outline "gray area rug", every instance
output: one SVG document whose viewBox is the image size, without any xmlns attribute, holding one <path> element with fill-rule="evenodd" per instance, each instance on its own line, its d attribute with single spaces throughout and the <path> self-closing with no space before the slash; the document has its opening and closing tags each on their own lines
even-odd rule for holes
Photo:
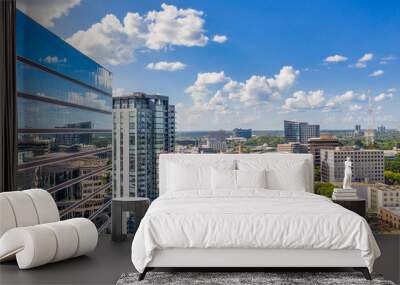
<svg viewBox="0 0 400 285">
<path fill-rule="evenodd" d="M 224 272 L 148 272 L 144 280 L 138 282 L 138 273 L 134 273 L 122 274 L 116 285 L 126 285 L 141 284 L 139 285 L 154 284 L 160 285 L 167 284 L 177 285 L 192 284 L 211 284 L 215 285 L 248 284 L 275 284 L 290 285 L 305 284 L 344 285 L 357 284 L 396 285 L 391 281 L 385 280 L 380 276 L 373 275 L 373 281 L 366 280 L 360 272 L 320 272 L 316 273 L 310 272 Z"/>
</svg>

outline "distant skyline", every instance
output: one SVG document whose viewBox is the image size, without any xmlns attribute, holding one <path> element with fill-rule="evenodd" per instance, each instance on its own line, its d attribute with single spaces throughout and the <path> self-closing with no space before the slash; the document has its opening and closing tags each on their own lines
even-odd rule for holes
<svg viewBox="0 0 400 285">
<path fill-rule="evenodd" d="M 17 7 L 77 48 L 113 72 L 113 92 L 115 96 L 138 91 L 169 96 L 171 104 L 175 104 L 177 112 L 177 131 L 215 130 L 220 129 L 230 130 L 236 127 L 258 130 L 283 130 L 283 120 L 297 120 L 321 125 L 321 129 L 352 129 L 356 123 L 367 127 L 367 112 L 369 100 L 374 111 L 374 128 L 382 124 L 390 128 L 400 128 L 400 1 L 313 1 L 201 1 L 65 0 L 61 1 L 39 0 L 17 0 Z M 49 60 L 63 60 L 48 55 Z"/>
</svg>

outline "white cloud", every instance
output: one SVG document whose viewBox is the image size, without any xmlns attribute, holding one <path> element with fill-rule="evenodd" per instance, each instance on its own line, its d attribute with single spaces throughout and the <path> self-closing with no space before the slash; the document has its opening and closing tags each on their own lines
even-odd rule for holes
<svg viewBox="0 0 400 285">
<path fill-rule="evenodd" d="M 357 104 L 353 104 L 349 106 L 349 111 L 354 112 L 361 110 L 363 108 L 359 105 Z"/>
<path fill-rule="evenodd" d="M 271 86 L 271 87 L 275 87 L 282 91 L 293 85 L 293 84 L 297 78 L 300 72 L 296 70 L 291 66 L 283 66 L 280 71 L 279 74 L 274 75 L 274 78 L 270 78 L 269 77 L 268 82 Z"/>
<path fill-rule="evenodd" d="M 54 20 L 60 18 L 69 14 L 70 9 L 80 4 L 80 0 L 64 0 L 60 1 L 50 0 L 18 0 L 16 2 L 17 8 L 41 24 L 46 27 L 54 27 Z"/>
<path fill-rule="evenodd" d="M 365 101 L 367 99 L 367 95 L 363 93 L 358 95 L 357 94 L 357 99 L 360 101 Z"/>
<path fill-rule="evenodd" d="M 148 30 L 146 45 L 151 49 L 158 50 L 168 45 L 189 46 L 187 47 L 196 46 L 202 46 L 206 45 L 208 41 L 208 37 L 204 35 L 204 25 L 203 12 L 193 9 L 177 9 L 174 5 L 161 4 L 162 11 L 152 11 L 148 12 L 146 19 Z"/>
<path fill-rule="evenodd" d="M 344 56 L 336 54 L 337 55 L 332 55 L 327 57 L 324 61 L 328 63 L 332 63 L 343 62 L 348 60 L 348 58 Z"/>
<path fill-rule="evenodd" d="M 204 110 L 209 109 L 207 97 L 212 92 L 208 88 L 209 85 L 213 85 L 225 82 L 229 80 L 229 77 L 226 76 L 223 71 L 219 72 L 198 73 L 197 78 L 194 84 L 186 88 L 185 92 L 191 95 L 194 105 L 194 107 L 199 110 Z"/>
<path fill-rule="evenodd" d="M 68 42 L 89 56 L 103 63 L 115 65 L 132 62 L 134 59 L 134 51 L 141 49 L 147 49 L 158 50 L 172 46 L 184 46 L 188 47 L 199 46 L 204 46 L 208 43 L 208 38 L 204 33 L 204 25 L 203 12 L 192 9 L 179 9 L 172 5 L 162 4 L 160 11 L 150 11 L 144 15 L 128 12 L 122 22 L 113 14 L 109 14 L 103 17 L 99 23 L 95 23 L 88 30 L 82 30 L 77 32 L 67 39 Z"/>
<path fill-rule="evenodd" d="M 114 97 L 118 97 L 126 95 L 126 90 L 123 88 L 113 88 L 112 92 L 112 96 Z"/>
<path fill-rule="evenodd" d="M 327 108 L 332 108 L 337 106 L 337 105 L 352 101 L 355 97 L 355 92 L 351 90 L 349 90 L 344 93 L 340 95 L 338 95 L 328 101 L 326 105 Z"/>
<path fill-rule="evenodd" d="M 223 43 L 227 41 L 228 40 L 227 36 L 223 35 L 214 35 L 212 39 L 212 41 L 219 43 Z"/>
<path fill-rule="evenodd" d="M 298 91 L 294 92 L 292 97 L 286 99 L 282 108 L 283 109 L 287 111 L 304 110 L 313 109 L 317 108 L 322 107 L 325 101 L 324 92 L 323 90 L 318 90 L 314 91 L 310 91 L 308 92 L 302 91 Z"/>
<path fill-rule="evenodd" d="M 74 46 L 87 55 L 103 63 L 114 65 L 131 62 L 134 58 L 133 51 L 143 46 L 144 44 L 144 37 L 141 31 L 142 18 L 139 14 L 129 13 L 124 17 L 124 23 L 121 23 L 117 17 L 112 14 L 106 15 L 99 23 L 93 24 L 87 31 L 78 31 L 66 40 Z"/>
<path fill-rule="evenodd" d="M 371 61 L 374 57 L 373 53 L 366 53 L 361 57 L 359 58 L 357 62 L 353 65 L 349 65 L 349 67 L 362 68 L 368 67 L 367 66 L 367 62 Z"/>
<path fill-rule="evenodd" d="M 358 62 L 353 65 L 351 65 L 351 67 L 362 68 L 364 68 L 368 65 L 366 63 L 362 62 Z"/>
<path fill-rule="evenodd" d="M 233 110 L 235 107 L 242 108 L 254 106 L 272 101 L 280 97 L 281 93 L 293 85 L 299 73 L 299 71 L 290 66 L 283 66 L 279 73 L 269 78 L 265 76 L 253 75 L 248 79 L 243 82 L 236 81 L 225 75 L 223 71 L 219 72 L 199 73 L 195 82 L 184 91 L 191 96 L 193 102 L 193 106 L 196 111 L 208 111 L 213 110 L 226 113 Z"/>
<path fill-rule="evenodd" d="M 383 57 L 381 58 L 379 63 L 382 64 L 388 64 L 389 62 L 397 60 L 397 57 L 392 55 L 390 56 Z"/>
<path fill-rule="evenodd" d="M 374 56 L 372 53 L 368 53 L 364 54 L 361 58 L 359 58 L 358 62 L 367 62 L 372 60 Z"/>
<path fill-rule="evenodd" d="M 65 58 L 59 58 L 56 56 L 48 56 L 43 59 L 41 59 L 39 60 L 50 64 L 66 63 L 67 61 L 68 60 L 64 57 Z"/>
<path fill-rule="evenodd" d="M 384 73 L 384 71 L 382 70 L 377 70 L 368 75 L 371 77 L 378 77 L 383 75 Z"/>
<path fill-rule="evenodd" d="M 161 62 L 153 63 L 149 63 L 146 67 L 147 69 L 154 70 L 171 71 L 175 71 L 182 70 L 186 68 L 186 64 L 183 63 L 178 61 L 177 62 L 173 62 L 159 61 Z"/>
<path fill-rule="evenodd" d="M 265 76 L 252 75 L 249 79 L 244 82 L 229 81 L 222 89 L 227 92 L 230 99 L 238 99 L 239 101 L 247 106 L 252 106 L 263 102 L 267 102 L 279 98 L 281 93 L 292 86 L 295 82 L 300 72 L 291 66 L 283 66 L 278 74 L 275 74 L 274 77 L 269 78 Z"/>
<path fill-rule="evenodd" d="M 389 99 L 393 98 L 393 94 L 391 93 L 387 93 L 383 92 L 378 95 L 374 97 L 374 101 L 377 102 L 381 102 L 386 100 Z"/>
</svg>

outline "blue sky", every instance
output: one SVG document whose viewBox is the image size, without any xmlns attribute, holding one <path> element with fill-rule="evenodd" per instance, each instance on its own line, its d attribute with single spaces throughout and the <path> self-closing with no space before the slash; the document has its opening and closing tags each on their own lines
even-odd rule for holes
<svg viewBox="0 0 400 285">
<path fill-rule="evenodd" d="M 235 127 L 250 127 L 254 129 L 283 129 L 283 119 L 302 120 L 320 124 L 322 129 L 340 129 L 351 128 L 356 124 L 367 125 L 366 113 L 369 103 L 374 110 L 373 125 L 383 124 L 392 128 L 400 128 L 400 5 L 399 1 L 211 1 L 65 0 L 61 1 L 39 0 L 34 2 L 26 0 L 17 0 L 18 7 L 82 51 L 104 65 L 113 72 L 113 86 L 116 95 L 137 91 L 168 95 L 172 104 L 177 106 L 178 130 L 231 129 Z"/>
</svg>

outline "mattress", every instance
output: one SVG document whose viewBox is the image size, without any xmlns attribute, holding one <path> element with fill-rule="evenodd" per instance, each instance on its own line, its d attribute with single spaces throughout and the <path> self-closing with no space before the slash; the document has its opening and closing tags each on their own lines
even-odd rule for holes
<svg viewBox="0 0 400 285">
<path fill-rule="evenodd" d="M 327 198 L 311 193 L 295 191 L 284 191 L 260 189 L 242 189 L 238 191 L 227 191 L 212 192 L 191 190 L 179 192 L 168 192 L 161 196 L 153 202 L 142 221 L 132 243 L 132 261 L 136 269 L 140 272 L 151 262 L 157 250 L 172 249 L 304 249 L 359 250 L 366 266 L 372 271 L 374 260 L 381 254 L 367 222 L 360 216 L 332 202 Z"/>
</svg>

